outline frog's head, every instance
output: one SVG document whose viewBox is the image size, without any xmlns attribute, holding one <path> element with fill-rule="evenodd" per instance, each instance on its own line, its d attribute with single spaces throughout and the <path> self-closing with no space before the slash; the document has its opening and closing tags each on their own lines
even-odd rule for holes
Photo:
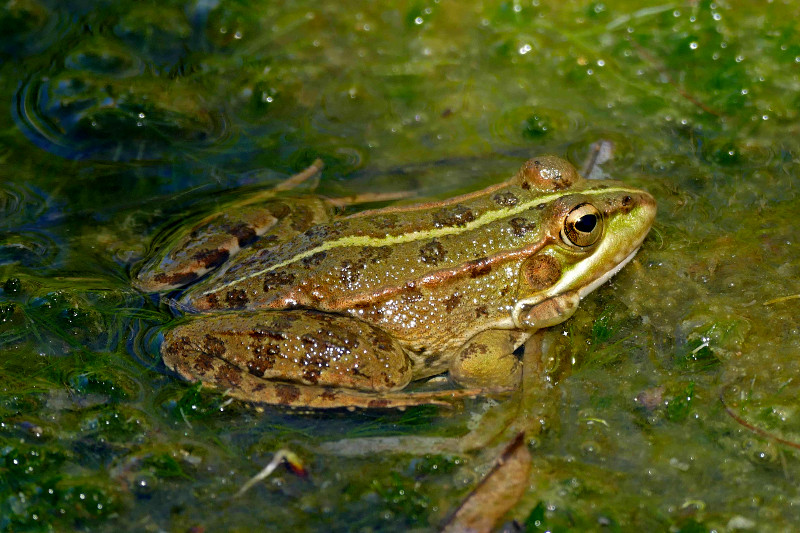
<svg viewBox="0 0 800 533">
<path fill-rule="evenodd" d="M 528 329 L 547 327 L 564 321 L 574 313 L 581 299 L 610 278 L 629 262 L 639 249 L 653 222 L 656 212 L 655 199 L 647 192 L 626 186 L 620 182 L 587 180 L 579 176 L 570 164 L 558 158 L 542 157 L 525 163 L 516 178 L 523 188 L 529 188 L 541 193 L 542 201 L 538 206 L 543 233 L 542 246 L 521 264 L 517 298 L 513 313 L 513 320 L 516 327 Z"/>
</svg>

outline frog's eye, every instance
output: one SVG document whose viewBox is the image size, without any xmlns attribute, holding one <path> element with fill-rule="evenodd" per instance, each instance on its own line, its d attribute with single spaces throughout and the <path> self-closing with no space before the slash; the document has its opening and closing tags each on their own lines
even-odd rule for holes
<svg viewBox="0 0 800 533">
<path fill-rule="evenodd" d="M 573 208 L 566 217 L 561 234 L 562 240 L 567 244 L 571 246 L 582 248 L 588 247 L 596 243 L 602 234 L 603 224 L 602 216 L 598 209 L 592 205 L 588 204 L 581 204 Z"/>
</svg>

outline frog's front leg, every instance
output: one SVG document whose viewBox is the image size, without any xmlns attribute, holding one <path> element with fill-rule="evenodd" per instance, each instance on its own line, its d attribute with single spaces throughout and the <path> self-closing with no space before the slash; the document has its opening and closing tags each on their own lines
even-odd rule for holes
<svg viewBox="0 0 800 533">
<path fill-rule="evenodd" d="M 476 395 L 477 391 L 464 390 L 423 393 L 404 393 L 398 391 L 408 384 L 412 376 L 411 361 L 396 341 L 384 331 L 356 319 L 313 311 L 296 310 L 223 313 L 196 317 L 166 333 L 161 349 L 165 365 L 190 381 L 197 381 L 226 391 L 230 396 L 251 402 L 314 408 L 357 407 L 400 407 L 413 405 L 446 403 L 450 399 Z"/>
<path fill-rule="evenodd" d="M 477 334 L 460 348 L 453 359 L 450 369 L 450 375 L 460 385 L 469 387 L 504 388 L 514 388 L 518 386 L 522 370 L 522 362 L 513 352 L 530 337 L 530 332 L 518 330 L 506 330 L 490 329 Z"/>
</svg>

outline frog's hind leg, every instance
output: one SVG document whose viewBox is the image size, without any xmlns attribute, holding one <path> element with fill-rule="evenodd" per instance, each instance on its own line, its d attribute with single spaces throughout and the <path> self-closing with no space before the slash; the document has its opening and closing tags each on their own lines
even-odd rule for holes
<svg viewBox="0 0 800 533">
<path fill-rule="evenodd" d="M 198 360 L 187 359 L 175 363 L 172 369 L 189 381 L 201 381 L 223 390 L 226 395 L 247 402 L 297 408 L 322 409 L 343 408 L 351 409 L 362 408 L 402 408 L 420 405 L 433 405 L 450 406 L 453 402 L 463 398 L 476 396 L 485 391 L 461 389 L 446 391 L 411 393 L 367 393 L 344 388 L 303 385 L 285 382 L 265 381 L 247 373 L 242 373 L 239 368 L 221 359 L 204 360 L 202 364 L 202 377 L 198 377 Z"/>
<path fill-rule="evenodd" d="M 338 408 L 401 408 L 420 405 L 433 405 L 450 406 L 454 401 L 487 393 L 485 389 L 457 389 L 453 390 L 409 393 L 397 392 L 365 392 L 333 386 L 318 386 L 267 380 L 262 379 L 219 357 L 212 356 L 214 348 L 210 347 L 189 349 L 185 346 L 180 348 L 181 358 L 164 356 L 165 365 L 190 382 L 199 382 L 221 390 L 230 397 L 249 402 L 299 408 L 325 409 Z"/>
<path fill-rule="evenodd" d="M 188 320 L 165 333 L 161 351 L 164 363 L 189 381 L 198 381 L 227 391 L 230 396 L 252 402 L 290 406 L 318 408 L 363 407 L 400 407 L 425 404 L 440 404 L 486 392 L 482 389 L 408 393 L 402 392 L 413 376 L 412 362 L 397 341 L 379 328 L 354 318 L 306 310 L 262 311 L 217 313 Z"/>
<path fill-rule="evenodd" d="M 221 206 L 218 211 L 198 221 L 164 246 L 140 268 L 133 282 L 136 287 L 145 292 L 164 292 L 177 289 L 193 282 L 219 267 L 242 250 L 264 239 L 270 239 L 265 245 L 274 246 L 304 231 L 315 224 L 329 220 L 331 207 L 319 198 L 310 197 L 288 201 L 276 197 L 276 192 L 291 188 L 319 173 L 323 163 L 318 160 L 311 167 L 273 188 Z"/>
</svg>

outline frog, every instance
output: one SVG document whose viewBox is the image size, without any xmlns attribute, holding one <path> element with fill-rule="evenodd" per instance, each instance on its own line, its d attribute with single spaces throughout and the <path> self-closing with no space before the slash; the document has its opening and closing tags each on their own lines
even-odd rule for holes
<svg viewBox="0 0 800 533">
<path fill-rule="evenodd" d="M 613 276 L 634 258 L 654 222 L 657 203 L 649 193 L 615 180 L 586 180 L 569 162 L 550 154 L 527 160 L 511 177 L 476 191 L 428 202 L 392 205 L 339 216 L 335 203 L 315 194 L 292 196 L 288 185 L 278 194 L 259 193 L 221 206 L 218 211 L 188 224 L 138 268 L 133 284 L 143 292 L 177 296 L 169 300 L 185 315 L 164 332 L 159 351 L 166 368 L 190 382 L 199 382 L 245 402 L 310 409 L 403 408 L 416 405 L 449 405 L 456 400 L 515 389 L 523 372 L 520 351 L 536 332 L 572 317 L 582 299 Z M 408 390 L 441 376 L 445 388 Z M 321 162 L 288 181 L 295 183 L 321 171 Z"/>
</svg>

